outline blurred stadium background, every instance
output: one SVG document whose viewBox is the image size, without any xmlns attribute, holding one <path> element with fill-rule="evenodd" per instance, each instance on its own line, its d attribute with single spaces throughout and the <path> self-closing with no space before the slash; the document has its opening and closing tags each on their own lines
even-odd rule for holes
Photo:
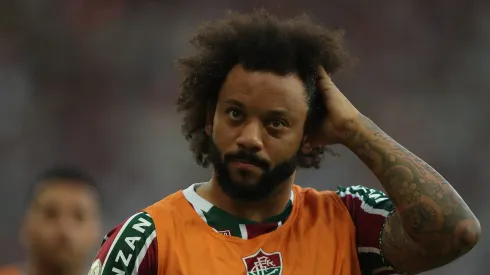
<svg viewBox="0 0 490 275">
<path fill-rule="evenodd" d="M 311 13 L 320 23 L 345 29 L 348 48 L 360 61 L 357 66 L 334 77 L 338 85 L 359 109 L 400 142 L 437 168 L 450 180 L 480 219 L 484 233 L 481 242 L 470 254 L 447 267 L 428 273 L 435 275 L 488 274 L 486 260 L 490 255 L 490 214 L 485 213 L 489 209 L 490 171 L 490 2 L 485 0 L 449 1 L 438 0 L 424 1 L 318 1 L 266 0 L 262 1 L 220 0 L 205 2 L 186 0 L 145 1 L 141 0 L 6 0 L 0 2 L 0 202 L 4 217 L 0 223 L 0 265 L 22 260 L 23 254 L 17 236 L 27 186 L 37 172 L 52 164 L 64 162 L 79 165 L 94 174 L 101 184 L 105 202 L 105 231 L 139 209 L 172 192 L 196 182 L 209 179 L 209 172 L 196 166 L 180 132 L 180 123 L 174 104 L 178 89 L 179 74 L 174 65 L 177 58 L 192 51 L 188 40 L 198 23 L 222 16 L 225 10 L 248 11 L 255 7 L 264 7 L 275 14 L 291 16 L 303 12 Z M 299 181 L 302 185 L 331 189 L 339 185 L 363 184 L 372 187 L 381 188 L 374 177 L 352 154 L 341 148 L 335 148 L 341 157 L 328 157 L 319 171 L 301 171 Z"/>
</svg>

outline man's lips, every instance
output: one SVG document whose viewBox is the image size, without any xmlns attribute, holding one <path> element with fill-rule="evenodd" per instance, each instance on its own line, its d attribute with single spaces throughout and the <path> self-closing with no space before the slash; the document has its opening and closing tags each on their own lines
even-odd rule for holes
<svg viewBox="0 0 490 275">
<path fill-rule="evenodd" d="M 255 169 L 259 169 L 261 168 L 249 162 L 244 161 L 240 160 L 233 160 L 235 161 L 230 161 L 230 165 L 238 169 L 243 169 L 248 170 Z"/>
</svg>

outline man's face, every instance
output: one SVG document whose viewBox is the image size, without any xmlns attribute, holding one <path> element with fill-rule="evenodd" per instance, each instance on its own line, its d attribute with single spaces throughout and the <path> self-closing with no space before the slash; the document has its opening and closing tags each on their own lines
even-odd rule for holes
<svg viewBox="0 0 490 275">
<path fill-rule="evenodd" d="M 24 239 L 31 257 L 54 268 L 67 269 L 84 263 L 92 252 L 99 238 L 100 228 L 100 222 L 99 204 L 96 193 L 88 187 L 76 181 L 56 180 L 51 180 L 40 185 L 28 210 L 24 226 Z"/>
<path fill-rule="evenodd" d="M 306 119 L 308 108 L 306 101 L 305 89 L 301 80 L 295 75 L 281 76 L 267 72 L 256 72 L 246 71 L 242 66 L 238 65 L 231 70 L 224 83 L 220 92 L 213 119 L 209 121 L 206 131 L 212 138 L 209 157 L 214 166 L 218 181 L 223 191 L 233 198 L 254 201 L 270 196 L 278 186 L 292 176 L 296 167 L 296 157 L 302 143 L 304 126 Z"/>
</svg>

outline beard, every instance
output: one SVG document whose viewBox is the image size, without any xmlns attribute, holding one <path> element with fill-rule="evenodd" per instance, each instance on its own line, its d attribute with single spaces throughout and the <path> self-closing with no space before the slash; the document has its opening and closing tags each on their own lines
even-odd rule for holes
<svg viewBox="0 0 490 275">
<path fill-rule="evenodd" d="M 255 153 L 245 149 L 236 152 L 223 155 L 211 138 L 208 158 L 213 165 L 218 183 L 223 192 L 233 199 L 250 202 L 256 202 L 262 200 L 271 196 L 286 180 L 290 178 L 297 168 L 297 154 L 273 167 L 266 161 L 262 159 Z M 232 179 L 232 177 L 228 168 L 230 163 L 234 161 L 241 161 L 255 166 L 261 169 L 262 173 L 257 181 L 252 184 L 241 183 Z M 239 171 L 239 173 L 245 174 L 248 171 Z"/>
</svg>

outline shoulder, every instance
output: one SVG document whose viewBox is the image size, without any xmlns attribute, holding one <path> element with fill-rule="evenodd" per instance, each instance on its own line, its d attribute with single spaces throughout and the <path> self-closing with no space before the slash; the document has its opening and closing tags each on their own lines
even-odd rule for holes
<svg viewBox="0 0 490 275">
<path fill-rule="evenodd" d="M 16 266 L 12 265 L 8 265 L 10 266 L 6 266 L 0 267 L 0 275 L 20 275 L 20 268 Z"/>
<path fill-rule="evenodd" d="M 127 219 L 122 223 L 108 233 L 108 235 L 104 238 L 104 242 L 109 238 L 113 237 L 114 239 L 119 240 L 129 237 L 133 237 L 150 238 L 155 231 L 155 227 L 153 219 L 148 213 L 144 212 L 138 212 Z"/>
<path fill-rule="evenodd" d="M 376 215 L 388 216 L 390 212 L 392 212 L 394 208 L 390 198 L 382 191 L 370 188 L 360 185 L 345 187 L 339 186 L 335 192 L 350 212 L 358 210 L 372 214 Z"/>
<path fill-rule="evenodd" d="M 318 209 L 322 209 L 328 212 L 327 208 L 335 211 L 331 213 L 342 213 L 346 212 L 346 208 L 344 204 L 339 196 L 335 191 L 325 190 L 319 190 L 312 188 L 306 188 L 295 186 L 296 193 L 298 194 L 298 200 L 304 207 Z"/>
<path fill-rule="evenodd" d="M 155 269 L 157 262 L 157 243 L 155 225 L 151 216 L 145 212 L 140 212 L 133 215 L 110 231 L 104 238 L 100 249 L 93 263 L 90 274 L 155 274 L 149 271 L 141 272 L 143 269 Z"/>
<path fill-rule="evenodd" d="M 182 207 L 188 203 L 182 191 L 178 191 L 168 196 L 145 208 L 144 211 L 150 215 L 157 221 L 162 215 L 167 219 L 180 214 Z"/>
<path fill-rule="evenodd" d="M 357 185 L 351 186 L 346 187 L 342 186 L 338 186 L 336 192 L 337 195 L 342 198 L 346 197 L 350 197 L 362 199 L 368 201 L 372 201 L 373 203 L 377 203 L 382 201 L 389 200 L 389 199 L 385 193 L 379 190 L 366 187 L 362 185 Z"/>
</svg>

